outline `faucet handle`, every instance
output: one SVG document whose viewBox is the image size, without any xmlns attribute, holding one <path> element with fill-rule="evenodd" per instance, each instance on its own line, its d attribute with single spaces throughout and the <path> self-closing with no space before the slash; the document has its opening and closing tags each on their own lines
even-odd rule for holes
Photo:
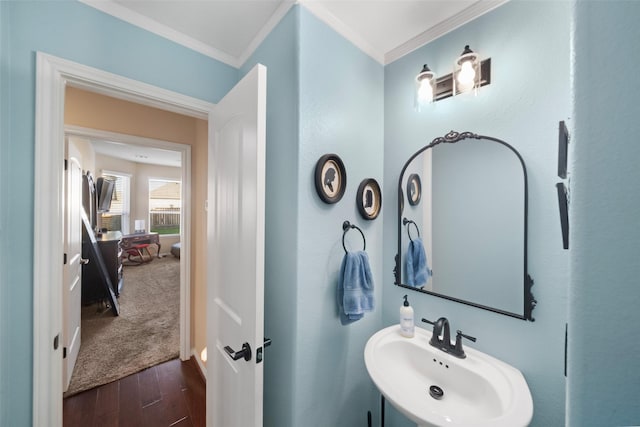
<svg viewBox="0 0 640 427">
<path fill-rule="evenodd" d="M 461 340 L 462 337 L 467 339 L 473 342 L 476 342 L 477 339 L 474 337 L 464 334 L 463 334 L 461 330 L 457 330 L 456 341 Z"/>
<path fill-rule="evenodd" d="M 463 334 L 461 330 L 457 330 L 455 345 L 453 349 L 452 354 L 460 358 L 465 358 L 466 356 L 462 346 L 462 338 L 468 339 L 469 340 L 473 342 L 476 342 L 476 338 L 465 334 Z"/>
<path fill-rule="evenodd" d="M 438 325 L 439 320 L 435 322 L 429 320 L 422 317 L 421 321 L 425 323 L 427 323 L 433 325 L 432 337 L 431 338 L 429 342 L 432 346 L 439 348 L 441 347 L 442 341 L 439 336 L 440 332 L 441 325 Z"/>
<path fill-rule="evenodd" d="M 436 322 L 431 321 L 424 318 L 422 318 L 421 321 L 425 323 L 431 324 L 431 325 L 435 326 Z"/>
</svg>

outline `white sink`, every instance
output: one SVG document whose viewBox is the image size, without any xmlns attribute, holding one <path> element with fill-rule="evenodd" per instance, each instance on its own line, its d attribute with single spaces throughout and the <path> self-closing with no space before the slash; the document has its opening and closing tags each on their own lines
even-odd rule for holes
<svg viewBox="0 0 640 427">
<path fill-rule="evenodd" d="M 433 347 L 429 343 L 431 331 L 416 327 L 414 338 L 401 337 L 398 324 L 379 331 L 370 338 L 365 347 L 365 363 L 370 376 L 377 387 L 387 400 L 402 413 L 420 426 L 509 427 L 528 426 L 533 414 L 533 404 L 530 392 L 522 373 L 517 369 L 499 360 L 465 345 L 466 358 L 460 359 Z M 431 396 L 430 387 L 435 385 L 443 390 L 443 395 L 439 400 Z"/>
</svg>

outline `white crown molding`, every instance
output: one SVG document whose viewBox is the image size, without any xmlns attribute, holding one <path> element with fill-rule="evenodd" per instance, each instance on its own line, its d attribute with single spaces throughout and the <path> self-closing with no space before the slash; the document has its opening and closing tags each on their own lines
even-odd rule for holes
<svg viewBox="0 0 640 427">
<path fill-rule="evenodd" d="M 240 67 L 240 62 L 238 58 L 210 46 L 143 15 L 125 7 L 111 0 L 78 0 L 82 3 L 136 26 L 207 56 L 236 68 Z"/>
<path fill-rule="evenodd" d="M 415 37 L 402 44 L 388 52 L 384 56 L 384 64 L 386 65 L 398 59 L 423 46 L 459 27 L 500 6 L 510 0 L 483 0 L 477 2 L 453 16 L 432 27 Z"/>
<path fill-rule="evenodd" d="M 323 5 L 312 0 L 284 0 L 240 56 L 236 57 L 215 48 L 123 6 L 112 0 L 78 0 L 81 2 L 96 9 L 136 26 L 233 67 L 238 69 L 244 64 L 282 19 L 294 4 L 299 4 L 380 64 L 386 65 L 488 12 L 500 6 L 510 0 L 479 0 L 459 13 L 436 25 L 386 53 L 381 52 L 375 48 L 361 36 L 333 14 Z"/>
<path fill-rule="evenodd" d="M 344 37 L 369 56 L 379 63 L 384 65 L 385 55 L 376 49 L 362 37 L 334 15 L 330 12 L 322 5 L 311 0 L 298 0 L 298 3 L 303 6 L 318 18 L 338 33 Z"/>
<path fill-rule="evenodd" d="M 295 0 L 284 0 L 279 6 L 267 22 L 260 30 L 241 55 L 237 58 L 238 67 L 244 64 L 282 19 L 296 2 Z"/>
</svg>

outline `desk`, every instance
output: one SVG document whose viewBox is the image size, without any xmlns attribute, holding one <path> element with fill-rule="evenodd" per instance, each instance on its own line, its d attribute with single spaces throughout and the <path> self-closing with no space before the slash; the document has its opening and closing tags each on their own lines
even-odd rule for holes
<svg viewBox="0 0 640 427">
<path fill-rule="evenodd" d="M 160 258 L 160 249 L 161 247 L 159 235 L 157 232 L 150 232 L 148 233 L 135 233 L 122 236 L 121 247 L 125 251 L 135 245 L 140 244 L 153 244 L 157 245 L 157 257 Z"/>
</svg>

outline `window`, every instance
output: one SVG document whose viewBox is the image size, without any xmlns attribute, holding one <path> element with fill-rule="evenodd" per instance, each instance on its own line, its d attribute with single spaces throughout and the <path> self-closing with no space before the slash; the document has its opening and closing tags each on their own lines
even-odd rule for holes
<svg viewBox="0 0 640 427">
<path fill-rule="evenodd" d="M 180 234 L 181 210 L 181 182 L 168 180 L 156 179 L 149 179 L 149 228 L 151 232 L 157 232 L 160 234 Z"/>
<path fill-rule="evenodd" d="M 109 211 L 104 213 L 100 214 L 100 228 L 110 231 L 120 231 L 124 234 L 129 234 L 130 202 L 130 176 L 120 173 L 103 171 L 102 177 L 115 181 L 115 186 Z"/>
</svg>

